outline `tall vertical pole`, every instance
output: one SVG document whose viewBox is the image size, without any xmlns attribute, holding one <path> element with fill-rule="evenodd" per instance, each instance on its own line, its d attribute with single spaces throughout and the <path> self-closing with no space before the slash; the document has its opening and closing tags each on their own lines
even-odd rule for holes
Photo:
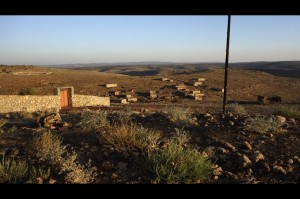
<svg viewBox="0 0 300 199">
<path fill-rule="evenodd" d="M 225 113 L 225 109 L 227 101 L 227 84 L 228 68 L 229 51 L 230 32 L 230 27 L 231 15 L 228 15 L 228 19 L 227 32 L 227 38 L 226 49 L 226 53 L 225 57 L 226 55 L 225 66 L 225 71 L 224 86 L 224 90 L 223 107 L 223 114 Z"/>
</svg>

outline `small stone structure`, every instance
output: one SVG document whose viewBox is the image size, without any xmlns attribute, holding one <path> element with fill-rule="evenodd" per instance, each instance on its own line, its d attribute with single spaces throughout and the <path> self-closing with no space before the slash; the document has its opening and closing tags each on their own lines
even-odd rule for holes
<svg viewBox="0 0 300 199">
<path fill-rule="evenodd" d="M 272 95 L 270 96 L 258 96 L 257 99 L 258 104 L 264 104 L 277 103 L 281 103 L 282 101 L 280 96 Z"/>
<path fill-rule="evenodd" d="M 196 81 L 191 84 L 196 87 L 202 85 L 202 82 L 200 82 Z"/>
<path fill-rule="evenodd" d="M 191 79 L 190 81 L 190 85 L 197 87 L 198 86 L 202 85 L 203 83 L 206 79 L 204 78 L 199 78 L 195 79 Z"/>
<path fill-rule="evenodd" d="M 183 84 L 178 84 L 180 85 L 177 85 L 174 87 L 178 90 L 185 90 L 186 88 L 187 87 Z"/>
<path fill-rule="evenodd" d="M 169 78 L 164 77 L 160 79 L 164 82 L 173 82 L 173 79 L 169 79 Z"/>
<path fill-rule="evenodd" d="M 126 101 L 131 102 L 137 102 L 139 100 L 135 97 L 131 97 L 126 99 L 128 100 Z"/>
<path fill-rule="evenodd" d="M 106 84 L 106 86 L 105 84 L 106 88 L 110 88 L 117 87 L 117 84 Z"/>
<path fill-rule="evenodd" d="M 109 102 L 114 103 L 118 103 L 127 104 L 128 103 L 127 99 L 123 98 L 113 98 L 109 100 L 111 101 Z"/>
<path fill-rule="evenodd" d="M 121 94 L 121 92 L 119 91 L 110 91 L 109 94 L 116 96 L 122 95 Z"/>
<path fill-rule="evenodd" d="M 148 95 L 150 99 L 154 99 L 158 97 L 157 92 L 155 91 L 150 90 L 148 94 Z"/>
</svg>

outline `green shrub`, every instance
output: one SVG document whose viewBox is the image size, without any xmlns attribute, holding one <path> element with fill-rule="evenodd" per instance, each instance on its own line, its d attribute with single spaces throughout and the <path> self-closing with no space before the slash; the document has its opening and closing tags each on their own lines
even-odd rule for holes
<svg viewBox="0 0 300 199">
<path fill-rule="evenodd" d="M 61 164 L 63 152 L 64 154 L 67 147 L 62 145 L 61 137 L 60 136 L 55 134 L 50 131 L 46 131 L 35 135 L 35 136 L 32 141 L 27 148 L 28 152 L 35 156 L 39 158 L 39 160 L 48 162 L 49 164 L 54 165 L 56 166 Z"/>
<path fill-rule="evenodd" d="M 270 117 L 258 115 L 258 116 L 247 118 L 245 122 L 246 124 L 244 128 L 245 130 L 252 131 L 260 133 L 265 133 L 269 131 L 273 132 L 277 132 L 281 130 L 281 124 L 279 120 L 273 115 L 270 116 Z"/>
<path fill-rule="evenodd" d="M 184 183 L 188 184 L 193 183 L 202 183 L 210 176 L 211 170 L 212 165 L 209 159 L 195 149 L 188 148 L 184 148 L 172 140 L 167 146 L 166 148 L 156 151 L 150 151 L 144 161 L 142 161 L 142 165 L 145 172 L 147 174 L 157 183 L 164 183 L 171 184 Z"/>
<path fill-rule="evenodd" d="M 106 144 L 113 146 L 116 150 L 123 151 L 125 151 L 133 149 L 138 149 L 145 150 L 153 148 L 156 148 L 158 144 L 158 140 L 160 139 L 161 135 L 158 131 L 145 128 L 139 126 L 134 123 L 122 123 L 120 124 L 114 124 L 108 127 L 107 131 L 99 133 L 99 139 L 101 143 Z"/>
<path fill-rule="evenodd" d="M 101 110 L 96 110 L 98 111 L 88 112 L 84 112 L 79 123 L 76 125 L 79 126 L 85 130 L 89 130 L 98 131 L 102 128 L 108 125 L 109 123 L 107 119 L 107 114 L 106 112 Z"/>
<path fill-rule="evenodd" d="M 281 106 L 279 107 L 273 111 L 274 116 L 275 115 L 279 115 L 289 118 L 296 118 L 300 117 L 300 110 L 299 106 Z"/>
<path fill-rule="evenodd" d="M 23 88 L 19 91 L 19 95 L 34 95 L 35 93 L 36 92 L 32 89 L 34 88 Z"/>
<path fill-rule="evenodd" d="M 18 161 L 18 162 L 13 159 L 11 159 L 5 158 L 4 155 L 0 164 L 0 183 L 23 183 L 27 175 L 28 166 L 26 162 L 27 161 Z"/>
<path fill-rule="evenodd" d="M 172 107 L 168 107 L 166 111 L 170 118 L 170 119 L 176 126 L 181 127 L 190 126 L 195 125 L 195 121 L 194 121 L 190 112 L 190 109 L 188 108 Z"/>
<path fill-rule="evenodd" d="M 228 111 L 234 114 L 241 115 L 246 115 L 247 113 L 247 112 L 244 106 L 237 104 L 230 104 L 227 109 L 228 109 Z"/>
</svg>

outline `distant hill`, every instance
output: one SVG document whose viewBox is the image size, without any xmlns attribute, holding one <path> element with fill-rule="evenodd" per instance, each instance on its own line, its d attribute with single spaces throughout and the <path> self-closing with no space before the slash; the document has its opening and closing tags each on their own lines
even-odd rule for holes
<svg viewBox="0 0 300 199">
<path fill-rule="evenodd" d="M 168 69 L 173 71 L 172 73 L 183 73 L 187 74 L 191 73 L 215 69 L 224 67 L 224 63 L 213 62 L 209 63 L 208 62 L 198 63 L 187 63 L 171 62 L 149 61 L 143 62 L 127 62 L 105 63 L 94 63 L 72 64 L 54 65 L 50 65 L 47 67 L 66 68 L 70 68 L 78 70 L 96 70 L 102 72 L 109 72 L 121 74 L 134 75 L 141 75 L 145 74 L 152 75 L 160 73 L 163 70 Z M 276 76 L 280 76 L 293 77 L 300 78 L 300 61 L 278 61 L 272 62 L 260 61 L 258 62 L 245 62 L 229 63 L 229 68 L 242 69 L 253 70 L 257 70 L 266 72 Z"/>
<path fill-rule="evenodd" d="M 300 78 L 300 61 L 279 61 L 275 62 L 254 62 L 238 63 L 234 63 L 230 64 L 230 67 L 235 68 L 245 69 L 252 70 L 257 70 L 269 73 L 276 76 L 291 77 L 293 77 Z"/>
</svg>

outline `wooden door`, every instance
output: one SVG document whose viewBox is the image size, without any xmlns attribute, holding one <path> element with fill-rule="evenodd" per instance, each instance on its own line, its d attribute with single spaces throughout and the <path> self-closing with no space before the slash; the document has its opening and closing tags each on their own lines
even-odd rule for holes
<svg viewBox="0 0 300 199">
<path fill-rule="evenodd" d="M 68 90 L 63 90 L 60 92 L 61 102 L 61 107 L 66 107 L 70 104 L 67 102 L 69 102 L 68 95 Z"/>
</svg>

